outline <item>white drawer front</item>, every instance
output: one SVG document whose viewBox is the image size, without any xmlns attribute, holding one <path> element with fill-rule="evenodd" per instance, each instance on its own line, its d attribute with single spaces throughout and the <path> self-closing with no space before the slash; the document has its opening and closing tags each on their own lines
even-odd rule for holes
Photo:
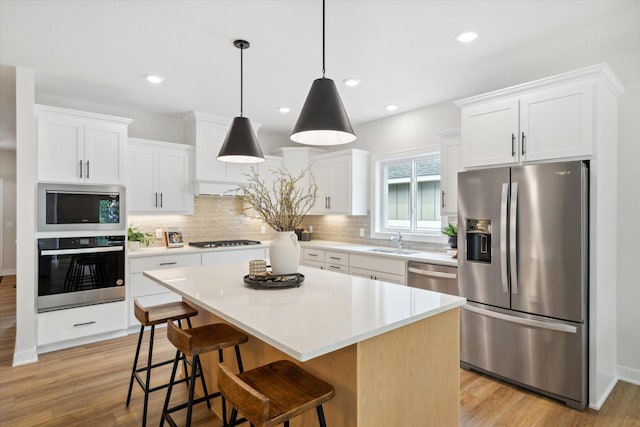
<svg viewBox="0 0 640 427">
<path fill-rule="evenodd" d="M 130 273 L 142 273 L 143 271 L 181 267 L 197 266 L 201 264 L 201 254 L 170 254 L 166 255 L 162 255 L 140 258 L 136 258 L 130 259 Z"/>
<path fill-rule="evenodd" d="M 133 298 L 149 295 L 158 294 L 169 292 L 169 289 L 161 285 L 146 277 L 142 273 L 130 274 L 130 296 Z"/>
<path fill-rule="evenodd" d="M 305 258 L 303 265 L 306 266 L 320 269 L 324 269 L 324 262 L 312 260 L 306 260 Z"/>
<path fill-rule="evenodd" d="M 325 258 L 325 251 L 323 250 L 307 248 L 303 248 L 303 256 L 305 260 L 312 260 L 317 261 L 324 262 Z"/>
<path fill-rule="evenodd" d="M 140 324 L 136 318 L 134 314 L 134 299 L 137 299 L 142 307 L 147 307 L 166 303 L 180 301 L 182 300 L 181 296 L 173 292 L 166 293 L 140 297 L 138 298 L 133 298 L 128 302 L 129 306 L 129 320 L 128 327 L 136 326 L 140 326 Z"/>
<path fill-rule="evenodd" d="M 353 267 L 377 271 L 404 276 L 406 271 L 406 262 L 403 260 L 394 259 L 380 256 L 373 256 L 351 255 L 350 258 L 350 266 Z"/>
<path fill-rule="evenodd" d="M 202 265 L 208 265 L 248 261 L 256 259 L 265 259 L 265 248 L 255 248 L 253 249 L 247 249 L 228 251 L 223 251 L 207 252 L 202 254 Z M 247 269 L 248 271 L 248 264 Z"/>
<path fill-rule="evenodd" d="M 37 314 L 38 345 L 43 345 L 118 330 L 124 330 L 126 323 L 126 302 L 107 303 Z"/>
<path fill-rule="evenodd" d="M 327 262 L 325 264 L 325 270 L 330 271 L 339 272 L 347 274 L 349 273 L 349 267 L 344 265 L 340 265 Z"/>
<path fill-rule="evenodd" d="M 345 253 L 332 251 L 325 251 L 325 257 L 324 259 L 327 264 L 347 266 L 349 265 L 349 255 Z"/>
</svg>

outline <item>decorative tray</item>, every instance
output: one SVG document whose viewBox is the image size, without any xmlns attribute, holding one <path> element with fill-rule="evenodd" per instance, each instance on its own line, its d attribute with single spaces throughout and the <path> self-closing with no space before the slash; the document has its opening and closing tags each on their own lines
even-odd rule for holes
<svg viewBox="0 0 640 427">
<path fill-rule="evenodd" d="M 293 274 L 275 275 L 270 274 L 262 276 L 256 276 L 244 275 L 244 282 L 255 289 L 279 289 L 299 287 L 306 277 L 300 273 L 291 273 Z"/>
</svg>

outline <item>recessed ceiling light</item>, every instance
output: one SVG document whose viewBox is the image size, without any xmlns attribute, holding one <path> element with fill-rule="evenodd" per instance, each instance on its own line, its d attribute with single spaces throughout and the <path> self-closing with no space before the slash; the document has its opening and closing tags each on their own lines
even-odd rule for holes
<svg viewBox="0 0 640 427">
<path fill-rule="evenodd" d="M 343 80 L 343 83 L 347 86 L 353 87 L 356 86 L 360 84 L 360 79 L 359 79 L 355 77 L 350 77 Z"/>
<path fill-rule="evenodd" d="M 154 84 L 159 84 L 163 82 L 164 80 L 165 79 L 161 77 L 156 75 L 147 75 L 146 78 L 147 81 Z"/>
<path fill-rule="evenodd" d="M 394 104 L 389 104 L 385 106 L 385 109 L 388 111 L 394 111 L 398 109 L 398 106 Z"/>
<path fill-rule="evenodd" d="M 476 39 L 478 35 L 474 32 L 470 31 L 460 32 L 456 37 L 456 40 L 460 42 L 470 42 Z"/>
<path fill-rule="evenodd" d="M 285 106 L 280 106 L 279 108 L 278 106 L 278 111 L 282 114 L 286 114 L 290 112 L 290 108 Z"/>
</svg>

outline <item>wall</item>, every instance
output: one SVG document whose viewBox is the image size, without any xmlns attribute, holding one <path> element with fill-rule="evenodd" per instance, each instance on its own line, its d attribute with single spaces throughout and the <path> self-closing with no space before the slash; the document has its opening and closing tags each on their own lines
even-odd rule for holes
<svg viewBox="0 0 640 427">
<path fill-rule="evenodd" d="M 617 298 L 618 310 L 617 314 L 618 328 L 618 373 L 621 379 L 640 385 L 640 311 L 637 306 L 640 299 L 640 279 L 638 275 L 638 262 L 640 235 L 638 224 L 640 208 L 640 186 L 638 186 L 638 161 L 640 157 L 640 87 L 628 89 L 620 98 L 619 103 L 618 197 L 618 231 L 618 289 Z"/>
</svg>

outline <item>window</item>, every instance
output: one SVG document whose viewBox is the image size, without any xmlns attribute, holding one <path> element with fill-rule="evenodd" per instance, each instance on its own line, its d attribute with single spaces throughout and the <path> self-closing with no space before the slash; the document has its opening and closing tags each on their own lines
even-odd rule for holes
<svg viewBox="0 0 640 427">
<path fill-rule="evenodd" d="M 440 183 L 441 166 L 439 153 L 381 160 L 376 163 L 376 196 L 375 229 L 377 233 L 389 233 L 399 231 L 403 233 L 418 235 L 440 235 L 441 222 L 440 211 L 441 198 Z"/>
</svg>

